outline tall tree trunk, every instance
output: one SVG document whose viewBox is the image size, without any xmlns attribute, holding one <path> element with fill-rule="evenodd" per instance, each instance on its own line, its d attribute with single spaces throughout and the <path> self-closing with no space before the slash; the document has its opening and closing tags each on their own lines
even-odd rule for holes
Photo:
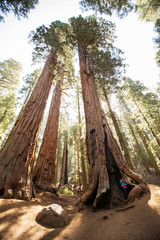
<svg viewBox="0 0 160 240">
<path fill-rule="evenodd" d="M 113 123 L 118 137 L 119 141 L 120 144 L 122 149 L 124 152 L 124 157 L 126 161 L 126 162 L 128 165 L 132 170 L 134 169 L 130 156 L 128 149 L 125 142 L 122 134 L 120 129 L 116 118 L 113 111 L 112 110 L 107 94 L 105 89 L 103 86 L 103 91 L 108 107 Z"/>
<path fill-rule="evenodd" d="M 26 105 L 18 119 L 6 143 L 2 149 L 0 153 L 0 192 L 3 197 L 8 198 L 12 198 L 25 199 L 27 200 L 32 198 L 32 175 L 33 167 L 35 156 L 35 152 L 37 140 L 41 124 L 43 117 L 46 104 L 51 87 L 54 74 L 54 70 L 57 60 L 57 58 L 52 51 L 46 61 L 45 65 L 36 85 Z"/>
<path fill-rule="evenodd" d="M 144 155 L 143 151 L 139 143 L 137 138 L 131 125 L 130 123 L 129 125 L 129 129 L 130 127 L 131 132 L 136 143 L 137 151 L 139 155 L 144 167 L 147 171 L 149 173 L 151 173 L 149 168 L 149 164 L 147 160 Z"/>
<path fill-rule="evenodd" d="M 74 189 L 76 189 L 77 185 L 77 165 L 76 156 L 77 158 L 76 153 L 76 147 L 74 147 Z M 76 146 L 76 143 L 75 144 Z"/>
<path fill-rule="evenodd" d="M 144 120 L 148 126 L 148 127 L 150 130 L 156 141 L 159 146 L 160 146 L 160 140 L 159 139 L 153 130 L 150 124 L 142 111 L 136 102 L 134 100 L 135 105 L 137 106 L 138 110 L 142 116 Z"/>
<path fill-rule="evenodd" d="M 153 166 L 156 172 L 156 174 L 160 174 L 160 170 L 154 157 L 150 149 L 149 148 L 148 144 L 143 133 L 143 132 L 138 129 L 137 129 L 141 139 L 144 145 L 149 156 Z"/>
<path fill-rule="evenodd" d="M 160 161 L 160 156 L 157 150 L 153 144 L 150 144 L 150 145 L 152 149 L 152 151 L 153 149 L 155 153 L 159 161 Z M 151 140 L 147 134 L 145 133 L 147 132 L 144 132 L 145 138 L 146 138 L 149 143 Z"/>
<path fill-rule="evenodd" d="M 77 157 L 78 171 L 78 179 L 79 185 L 79 189 L 81 189 L 81 182 L 80 169 L 80 160 L 79 151 L 80 153 L 79 148 L 79 142 L 77 137 L 76 139 L 76 145 Z"/>
<path fill-rule="evenodd" d="M 57 145 L 58 132 L 59 120 L 59 116 L 61 99 L 62 91 L 61 87 L 63 82 L 63 80 L 59 81 L 58 81 L 53 93 L 47 122 L 45 129 L 42 144 L 39 153 L 34 171 L 34 183 L 37 188 L 55 193 L 56 191 L 55 184 L 54 186 L 55 170 L 56 151 Z"/>
<path fill-rule="evenodd" d="M 82 139 L 82 128 L 81 124 L 82 125 L 81 119 L 80 106 L 79 95 L 78 84 L 77 87 L 77 92 L 78 108 L 78 116 L 79 128 L 79 132 L 80 146 L 81 160 L 82 176 L 83 191 L 85 191 L 87 188 L 87 183 L 86 170 L 85 166 L 84 151 L 84 147 Z"/>
<path fill-rule="evenodd" d="M 86 192 L 81 198 L 79 210 L 81 206 L 88 203 L 93 204 L 93 209 L 96 209 L 98 207 L 110 207 L 115 206 L 121 204 L 124 200 L 123 193 L 120 186 L 120 180 L 124 174 L 129 177 L 137 183 L 144 183 L 142 179 L 129 168 L 124 162 L 122 154 L 118 145 L 112 134 L 101 106 L 94 79 L 93 73 L 90 68 L 89 61 L 86 50 L 79 47 L 78 51 L 79 55 L 80 71 L 83 97 L 86 123 L 86 133 L 87 139 L 88 156 L 90 163 L 90 169 L 92 180 L 90 183 L 89 188 Z"/>
<path fill-rule="evenodd" d="M 59 176 L 60 162 L 61 148 L 61 136 L 62 136 L 60 131 L 61 131 L 59 127 L 59 132 L 58 136 L 59 134 L 57 144 L 56 160 L 55 172 L 54 185 L 56 185 L 59 180 Z"/>
<path fill-rule="evenodd" d="M 65 172 L 64 185 L 67 184 L 68 184 L 68 143 L 66 146 L 66 155 L 65 168 Z"/>
<path fill-rule="evenodd" d="M 66 167 L 68 166 L 68 151 L 66 139 L 64 143 L 63 156 L 62 162 L 61 175 L 60 182 L 60 186 L 63 186 L 68 183 L 67 171 Z"/>
<path fill-rule="evenodd" d="M 130 116 L 130 110 L 127 105 L 123 98 L 119 95 L 119 100 L 120 100 L 123 107 L 122 110 L 127 123 L 128 123 L 129 128 L 135 141 L 136 145 L 136 151 L 139 159 L 139 155 L 144 168 L 146 169 L 148 173 L 151 173 L 149 167 L 149 163 L 144 154 L 144 151 L 139 143 L 138 139 L 137 138 L 134 130 L 132 126 L 133 123 L 133 126 L 137 127 L 136 124 L 136 123 Z M 124 110 L 125 108 L 125 112 Z"/>
</svg>

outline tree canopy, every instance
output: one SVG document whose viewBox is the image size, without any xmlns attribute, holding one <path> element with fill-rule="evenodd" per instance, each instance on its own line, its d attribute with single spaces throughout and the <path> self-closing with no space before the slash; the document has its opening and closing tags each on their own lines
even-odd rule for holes
<svg viewBox="0 0 160 240">
<path fill-rule="evenodd" d="M 4 21 L 4 16 L 11 12 L 19 19 L 22 17 L 27 17 L 28 13 L 29 13 L 30 9 L 34 9 L 36 5 L 37 3 L 38 5 L 38 0 L 6 0 L 1 0 L 0 3 L 0 21 Z"/>
<path fill-rule="evenodd" d="M 117 14 L 121 17 L 125 15 L 129 12 L 134 8 L 134 3 L 129 0 L 120 0 L 122 1 L 116 0 L 117 1 L 111 0 L 112 1 L 106 0 L 101 1 L 99 0 L 81 0 L 80 3 L 86 10 L 93 10 L 97 12 L 103 13 L 111 15 L 114 13 L 112 12 L 117 12 Z"/>
<path fill-rule="evenodd" d="M 12 124 L 15 118 L 15 114 L 17 103 L 17 97 L 16 95 L 18 87 L 20 80 L 20 74 L 22 70 L 22 68 L 21 64 L 13 59 L 9 59 L 7 60 L 2 61 L 4 62 L 0 62 L 0 110 L 1 108 L 0 115 L 0 145 L 7 135 L 6 134 L 8 133 L 10 125 Z"/>
</svg>

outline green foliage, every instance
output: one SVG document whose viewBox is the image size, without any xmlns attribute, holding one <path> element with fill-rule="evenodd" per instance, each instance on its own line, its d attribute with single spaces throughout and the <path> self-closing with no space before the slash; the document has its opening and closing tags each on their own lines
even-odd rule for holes
<svg viewBox="0 0 160 240">
<path fill-rule="evenodd" d="M 70 190 L 69 190 L 67 186 L 63 186 L 65 187 L 62 187 L 58 193 L 60 194 L 71 195 L 73 196 L 74 194 L 74 192 Z"/>
<path fill-rule="evenodd" d="M 154 131 L 158 134 L 159 134 L 160 130 L 160 110 L 159 112 L 160 106 L 160 101 L 155 93 L 150 92 L 140 81 L 134 81 L 128 78 L 129 79 L 125 79 L 124 85 L 123 87 L 125 91 L 124 94 L 125 99 L 126 97 L 127 102 L 130 101 L 130 105 L 131 107 L 135 112 L 134 116 L 140 124 L 139 126 L 144 128 L 147 125 L 144 125 L 143 121 L 144 121 L 138 109 L 140 109 L 143 113 L 145 117 Z"/>
<path fill-rule="evenodd" d="M 116 0 L 81 0 L 80 3 L 84 8 L 86 10 L 93 10 L 97 12 L 104 13 L 110 15 L 112 15 L 114 11 L 115 12 L 119 15 L 118 16 L 122 17 L 124 16 L 134 8 L 134 3 L 129 0 L 120 0 L 122 1 Z"/>
<path fill-rule="evenodd" d="M 2 142 L 6 138 L 9 128 L 15 119 L 16 115 L 15 114 L 17 102 L 17 98 L 15 93 L 10 94 L 0 95 L 0 110 L 1 108 L 0 115 L 0 146 Z"/>
<path fill-rule="evenodd" d="M 0 62 L 0 94 L 6 92 L 11 92 L 17 90 L 17 89 L 19 82 L 20 74 L 22 69 L 22 65 L 18 62 L 11 58 L 11 59 Z"/>
<path fill-rule="evenodd" d="M 33 73 L 29 74 L 26 75 L 23 79 L 24 84 L 23 85 L 20 91 L 19 92 L 19 93 L 21 96 L 22 105 L 25 101 L 26 102 L 30 95 L 40 75 L 41 71 L 41 69 L 36 69 L 38 70 L 34 70 Z"/>
<path fill-rule="evenodd" d="M 135 1 L 137 2 L 136 8 L 137 6 L 137 11 L 140 17 L 140 19 L 148 21 L 152 21 L 155 22 L 159 17 L 160 19 L 160 1 L 158 0 L 139 0 Z"/>
<path fill-rule="evenodd" d="M 69 50 L 68 38 L 67 37 L 70 33 L 71 29 L 69 25 L 67 23 L 63 23 L 59 21 L 54 21 L 56 22 L 53 22 L 47 27 L 43 25 L 37 28 L 36 31 L 31 31 L 30 36 L 29 34 L 30 42 L 31 43 L 35 44 L 33 55 L 33 61 L 41 60 L 46 58 L 49 54 L 50 51 L 53 50 L 55 54 L 67 57 Z"/>
<path fill-rule="evenodd" d="M 112 47 L 112 48 L 104 50 L 105 51 L 99 50 L 95 51 L 91 51 L 90 55 L 91 61 L 91 67 L 94 73 L 98 89 L 105 87 L 107 93 L 112 92 L 116 88 L 118 83 L 120 83 L 121 80 L 124 72 L 125 66 L 123 63 L 123 60 L 121 56 L 122 55 L 122 51 L 118 49 Z"/>
<path fill-rule="evenodd" d="M 82 49 L 87 49 L 95 47 L 95 48 L 100 47 L 106 47 L 111 45 L 114 40 L 114 33 L 115 29 L 113 23 L 102 18 L 96 18 L 95 16 L 91 16 L 84 18 L 81 16 L 77 17 L 73 17 L 69 19 L 72 29 L 72 33 L 70 37 L 72 41 L 73 46 L 78 46 L 84 48 Z"/>
<path fill-rule="evenodd" d="M 38 0 L 1 0 L 0 3 L 0 21 L 4 21 L 4 15 L 6 15 L 10 12 L 14 13 L 14 14 L 19 20 L 22 17 L 27 17 L 28 13 L 29 13 L 30 9 L 34 9 L 36 4 L 38 3 Z"/>
<path fill-rule="evenodd" d="M 16 94 L 19 82 L 20 76 L 20 75 L 22 68 L 21 64 L 17 62 L 13 59 L 9 59 L 2 62 L 0 62 L 0 137 L 0 144 L 1 146 L 3 139 L 4 141 L 6 137 L 10 127 L 15 119 L 15 114 L 17 103 L 17 98 Z"/>
</svg>

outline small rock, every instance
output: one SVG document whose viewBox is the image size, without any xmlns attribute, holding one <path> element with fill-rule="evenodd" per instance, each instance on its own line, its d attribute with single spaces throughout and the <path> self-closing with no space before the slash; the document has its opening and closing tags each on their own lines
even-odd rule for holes
<svg viewBox="0 0 160 240">
<path fill-rule="evenodd" d="M 109 218 L 108 217 L 106 214 L 104 217 L 103 215 L 103 218 L 104 220 Z"/>
<path fill-rule="evenodd" d="M 40 223 L 49 227 L 54 227 L 52 228 L 60 227 L 64 227 L 68 222 L 68 214 L 60 205 L 56 204 L 52 204 L 43 208 L 38 214 L 36 218 L 36 221 Z"/>
<path fill-rule="evenodd" d="M 135 186 L 130 192 L 128 196 L 128 200 L 135 200 L 136 198 L 140 198 L 143 194 L 143 189 L 139 186 Z"/>
</svg>

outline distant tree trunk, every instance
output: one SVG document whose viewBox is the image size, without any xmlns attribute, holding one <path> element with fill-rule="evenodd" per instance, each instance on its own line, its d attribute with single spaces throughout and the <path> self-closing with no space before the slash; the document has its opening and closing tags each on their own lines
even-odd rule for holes
<svg viewBox="0 0 160 240">
<path fill-rule="evenodd" d="M 156 155 L 160 162 L 160 156 L 158 152 L 157 151 L 157 150 L 153 144 L 150 144 L 151 147 L 154 151 Z M 144 132 L 145 138 L 146 138 L 148 142 L 150 142 L 150 138 L 149 137 L 146 133 L 147 132 Z"/>
<path fill-rule="evenodd" d="M 53 94 L 49 111 L 48 119 L 44 133 L 42 144 L 41 146 L 34 171 L 34 183 L 37 188 L 47 191 L 55 193 L 56 191 L 55 184 L 54 186 L 55 170 L 56 150 L 57 146 L 58 130 L 59 120 L 59 116 L 61 99 L 62 91 L 61 87 L 63 82 L 63 80 L 59 81 L 58 81 L 53 93 Z"/>
<path fill-rule="evenodd" d="M 79 94 L 78 85 L 77 87 L 77 91 L 78 107 L 78 114 L 79 130 L 80 146 L 81 160 L 82 176 L 83 191 L 85 191 L 87 188 L 87 184 L 86 171 L 85 166 L 84 151 L 84 147 L 82 139 L 82 128 L 81 124 L 82 126 L 81 118 L 80 107 Z"/>
<path fill-rule="evenodd" d="M 67 169 L 68 163 L 68 151 L 66 139 L 64 143 L 63 156 L 62 162 L 61 175 L 60 182 L 60 186 L 63 186 L 68 183 Z"/>
<path fill-rule="evenodd" d="M 142 131 L 138 130 L 138 132 L 144 145 L 149 156 L 153 166 L 156 172 L 156 174 L 160 174 L 160 170 L 154 157 L 150 149 L 149 148 L 148 144 Z"/>
<path fill-rule="evenodd" d="M 77 157 L 78 171 L 78 177 L 79 187 L 81 190 L 81 182 L 80 169 L 80 162 L 79 149 L 79 142 L 77 137 L 76 140 L 76 145 Z"/>
<path fill-rule="evenodd" d="M 57 58 L 52 51 L 46 61 L 45 65 L 36 85 L 26 105 L 18 119 L 6 143 L 2 149 L 0 153 L 0 191 L 1 195 L 5 198 L 16 198 L 21 199 L 28 200 L 32 198 L 32 173 L 35 156 L 35 152 L 37 140 L 41 124 L 43 117 L 46 104 L 51 87 L 54 74 L 54 70 L 57 60 Z"/>
<path fill-rule="evenodd" d="M 56 161 L 55 172 L 54 185 L 56 185 L 59 180 L 59 170 L 60 166 L 58 165 L 60 165 L 60 161 L 61 149 L 61 136 L 62 136 L 60 131 L 60 127 L 59 129 L 59 133 L 58 136 L 59 134 L 58 139 L 57 146 Z"/>
<path fill-rule="evenodd" d="M 76 189 L 77 185 L 77 167 L 76 154 L 76 148 L 74 148 L 74 189 Z M 75 142 L 75 144 L 76 144 L 76 143 Z"/>
<path fill-rule="evenodd" d="M 123 192 L 120 186 L 120 180 L 124 174 L 129 177 L 137 183 L 137 184 L 144 183 L 142 179 L 129 168 L 124 162 L 122 154 L 118 145 L 112 134 L 101 106 L 94 79 L 93 73 L 90 68 L 89 60 L 85 48 L 79 47 L 78 51 L 79 53 L 80 73 L 81 77 L 82 91 L 84 104 L 86 123 L 86 132 L 87 140 L 88 156 L 90 164 L 91 180 L 89 188 L 81 198 L 80 202 L 79 211 L 84 204 L 93 204 L 93 209 L 100 207 L 104 207 L 108 208 L 116 206 L 121 204 L 124 200 Z M 146 188 L 147 190 L 147 185 L 143 184 Z"/>
<path fill-rule="evenodd" d="M 135 104 L 138 109 L 144 120 L 148 126 L 148 127 L 150 130 L 156 141 L 159 146 L 160 146 L 160 140 L 159 139 L 153 130 L 150 124 L 142 111 L 136 102 L 134 101 Z"/>
<path fill-rule="evenodd" d="M 147 171 L 149 173 L 151 173 L 149 168 L 149 164 L 147 160 L 144 155 L 143 151 L 139 143 L 137 138 L 131 125 L 130 123 L 129 125 L 129 129 L 130 127 L 131 132 L 136 143 L 137 151 L 137 152 L 139 155 L 144 167 Z"/>
<path fill-rule="evenodd" d="M 122 107 L 123 106 L 122 110 L 127 123 L 128 123 L 129 128 L 135 141 L 136 145 L 137 158 L 141 161 L 144 168 L 145 169 L 146 169 L 148 173 L 151 173 L 149 167 L 149 163 L 144 154 L 144 151 L 141 146 L 136 136 L 135 132 L 133 128 L 134 125 L 135 129 L 137 126 L 136 127 L 136 123 L 130 116 L 130 110 L 127 105 L 123 98 L 119 95 L 119 98 L 121 102 Z M 139 163 L 141 164 L 140 161 Z M 125 108 L 125 112 L 124 110 Z M 133 126 L 132 125 L 133 123 Z"/>
<path fill-rule="evenodd" d="M 68 143 L 66 146 L 66 155 L 65 168 L 65 172 L 64 185 L 67 184 L 68 184 Z"/>
<path fill-rule="evenodd" d="M 124 152 L 124 157 L 126 161 L 126 162 L 128 165 L 132 170 L 134 169 L 130 156 L 128 149 L 125 142 L 122 134 L 120 129 L 116 118 L 113 111 L 112 110 L 107 94 L 105 89 L 103 86 L 103 91 L 108 107 L 113 123 L 118 137 L 119 141 L 120 144 L 122 149 Z"/>
</svg>

